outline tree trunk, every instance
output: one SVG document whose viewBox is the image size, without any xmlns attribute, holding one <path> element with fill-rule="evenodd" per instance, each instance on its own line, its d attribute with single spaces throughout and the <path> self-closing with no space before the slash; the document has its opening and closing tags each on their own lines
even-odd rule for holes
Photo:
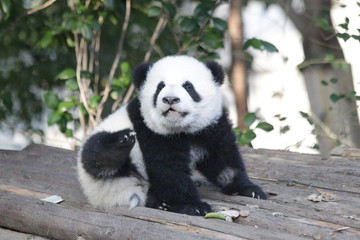
<svg viewBox="0 0 360 240">
<path fill-rule="evenodd" d="M 338 40 L 334 34 L 315 26 L 315 23 L 311 21 L 310 17 L 323 18 L 327 18 L 329 25 L 332 26 L 332 22 L 330 16 L 331 0 L 320 0 L 314 1 L 308 0 L 304 0 L 305 8 L 304 13 L 298 14 L 293 11 L 287 0 L 275 0 L 284 10 L 300 32 L 303 38 L 303 45 L 305 56 L 304 62 L 301 66 L 301 70 L 304 76 L 314 120 L 318 143 L 323 156 L 327 157 L 332 149 L 338 144 L 347 145 L 354 147 L 360 147 L 360 128 L 355 99 L 345 98 L 331 100 L 330 96 L 350 96 L 354 89 L 353 81 L 350 67 L 345 68 L 335 67 L 325 60 L 331 54 L 334 59 L 340 59 L 344 61 L 344 55 Z"/>
<path fill-rule="evenodd" d="M 244 53 L 242 49 L 243 41 L 243 36 L 242 9 L 242 0 L 232 0 L 230 6 L 230 12 L 228 20 L 228 25 L 230 38 L 231 42 L 232 64 L 230 72 L 230 81 L 231 81 L 236 100 L 236 105 L 238 117 L 238 124 L 237 124 L 240 129 L 245 129 L 245 126 L 243 122 L 244 117 L 248 110 L 247 107 L 247 83 L 246 68 L 244 58 Z"/>
</svg>

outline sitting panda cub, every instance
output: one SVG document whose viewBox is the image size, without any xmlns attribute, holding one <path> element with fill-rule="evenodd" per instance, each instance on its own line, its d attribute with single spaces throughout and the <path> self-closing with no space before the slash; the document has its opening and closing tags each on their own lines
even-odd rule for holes
<svg viewBox="0 0 360 240">
<path fill-rule="evenodd" d="M 210 205 L 200 199 L 197 188 L 191 177 L 193 168 L 197 170 L 226 194 L 237 194 L 255 198 L 266 199 L 265 193 L 249 180 L 237 146 L 235 137 L 226 112 L 223 107 L 220 86 L 223 82 L 224 76 L 222 69 L 216 62 L 211 61 L 203 63 L 189 56 L 168 56 L 154 63 L 143 63 L 135 69 L 133 79 L 135 86 L 138 91 L 138 97 L 109 116 L 86 138 L 79 152 L 78 163 L 78 176 L 84 192 L 91 204 L 104 208 L 145 206 L 157 208 L 165 208 L 169 211 L 193 215 L 203 215 L 211 211 Z"/>
</svg>

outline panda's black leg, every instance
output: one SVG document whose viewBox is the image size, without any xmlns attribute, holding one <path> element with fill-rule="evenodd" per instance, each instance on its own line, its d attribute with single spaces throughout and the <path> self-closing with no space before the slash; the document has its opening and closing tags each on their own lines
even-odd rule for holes
<svg viewBox="0 0 360 240">
<path fill-rule="evenodd" d="M 178 201 L 175 202 L 171 200 L 170 199 L 166 201 L 160 199 L 156 197 L 151 193 L 149 194 L 148 192 L 148 196 L 146 206 L 149 207 L 159 209 L 161 210 L 174 212 L 182 214 L 203 216 L 212 211 L 211 206 L 205 202 L 203 202 L 198 199 L 189 202 L 183 203 L 182 203 Z M 148 191 L 151 192 L 151 189 Z"/>
<path fill-rule="evenodd" d="M 175 158 L 170 157 L 147 165 L 147 168 L 149 179 L 151 186 L 148 195 L 148 199 L 147 206 L 178 213 L 192 215 L 202 215 L 202 216 L 211 211 L 210 205 L 201 201 L 195 184 L 190 176 L 190 171 L 186 170 L 182 171 L 182 169 L 189 168 L 187 164 L 182 164 L 181 157 L 174 157 Z M 168 166 L 164 166 L 165 163 Z M 175 161 L 172 163 L 168 162 Z"/>
<path fill-rule="evenodd" d="M 205 159 L 197 163 L 196 168 L 212 182 L 219 186 L 225 194 L 234 195 L 239 195 L 262 199 L 266 199 L 266 195 L 262 190 L 262 189 L 250 181 L 247 175 L 246 170 L 239 151 L 235 136 L 226 115 L 224 114 L 212 131 L 207 132 L 208 136 L 201 139 L 206 139 L 198 143 L 207 153 Z"/>
<path fill-rule="evenodd" d="M 209 158 L 208 160 L 200 162 L 197 166 L 197 168 L 207 179 L 215 184 L 220 187 L 223 193 L 230 195 L 240 195 L 254 198 L 263 199 L 267 199 L 266 195 L 260 187 L 250 181 L 244 169 L 237 167 L 226 166 L 221 160 L 217 160 Z"/>
<path fill-rule="evenodd" d="M 84 144 L 81 153 L 81 160 L 84 167 L 87 172 L 96 178 L 106 178 L 130 174 L 131 166 L 129 155 L 130 152 L 135 143 L 135 132 L 129 129 L 123 130 L 111 133 L 103 131 L 93 134 Z"/>
</svg>

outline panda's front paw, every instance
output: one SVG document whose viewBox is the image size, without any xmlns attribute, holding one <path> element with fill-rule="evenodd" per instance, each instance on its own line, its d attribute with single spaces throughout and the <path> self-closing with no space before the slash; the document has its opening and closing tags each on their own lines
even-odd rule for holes
<svg viewBox="0 0 360 240">
<path fill-rule="evenodd" d="M 212 212 L 211 206 L 208 203 L 204 202 L 196 202 L 192 203 L 183 204 L 171 205 L 167 205 L 166 203 L 166 210 L 169 211 L 178 213 L 183 214 L 201 216 L 203 216 L 210 212 Z"/>
<path fill-rule="evenodd" d="M 267 198 L 266 194 L 263 191 L 259 186 L 255 185 L 251 185 L 251 186 L 242 187 L 238 193 L 240 195 L 249 197 L 253 198 L 262 199 L 266 200 Z"/>
<path fill-rule="evenodd" d="M 117 142 L 120 148 L 121 147 L 133 147 L 134 143 L 135 145 L 136 137 L 135 139 L 136 134 L 135 132 L 129 129 L 127 129 L 117 132 L 117 136 L 118 140 Z"/>
</svg>

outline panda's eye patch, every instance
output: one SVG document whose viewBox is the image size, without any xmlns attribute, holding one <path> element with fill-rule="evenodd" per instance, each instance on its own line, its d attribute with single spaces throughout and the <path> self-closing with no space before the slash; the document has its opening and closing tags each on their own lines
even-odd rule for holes
<svg viewBox="0 0 360 240">
<path fill-rule="evenodd" d="M 192 99 L 196 102 L 200 102 L 201 100 L 201 98 L 197 91 L 195 89 L 193 85 L 193 84 L 188 81 L 187 81 L 182 85 L 184 89 L 188 92 Z"/>
<path fill-rule="evenodd" d="M 157 103 L 157 99 L 160 92 L 165 86 L 164 82 L 162 80 L 158 85 L 154 95 L 153 102 L 154 107 L 156 107 Z"/>
<path fill-rule="evenodd" d="M 158 91 L 162 90 L 165 86 L 164 82 L 162 81 L 158 84 L 157 89 L 158 90 L 160 90 Z"/>
<path fill-rule="evenodd" d="M 184 89 L 188 91 L 193 89 L 194 88 L 192 84 L 188 82 L 185 82 L 183 85 L 184 88 L 186 88 Z"/>
</svg>

